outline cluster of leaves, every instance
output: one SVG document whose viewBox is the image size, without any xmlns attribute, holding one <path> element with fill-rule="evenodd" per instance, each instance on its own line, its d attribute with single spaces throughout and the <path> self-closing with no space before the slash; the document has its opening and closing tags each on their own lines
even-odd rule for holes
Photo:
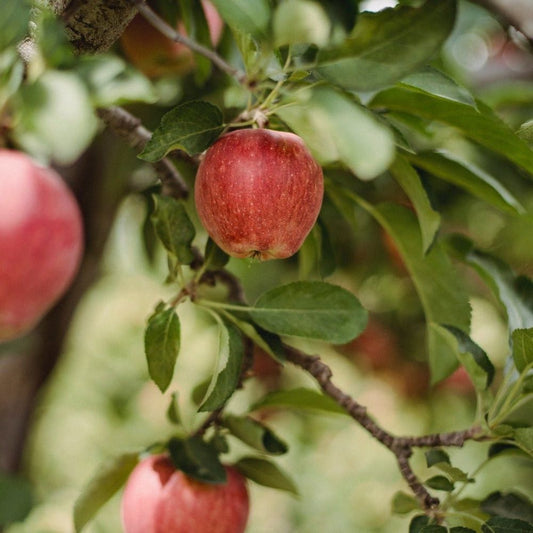
<svg viewBox="0 0 533 533">
<path fill-rule="evenodd" d="M 502 452 L 533 456 L 533 429 L 528 415 L 533 399 L 533 284 L 464 236 L 444 235 L 442 215 L 428 194 L 427 178 L 452 186 L 514 218 L 526 211 L 505 180 L 462 152 L 443 148 L 430 132 L 434 124 L 458 137 L 471 154 L 486 154 L 510 166 L 525 184 L 533 177 L 533 153 L 527 143 L 528 125 L 515 132 L 489 107 L 452 79 L 435 61 L 457 19 L 457 0 L 410 1 L 375 13 L 359 12 L 358 2 L 295 0 L 212 0 L 229 29 L 220 53 L 246 75 L 238 80 L 217 80 L 219 93 L 204 100 L 188 99 L 166 113 L 139 158 L 154 163 L 176 149 L 195 157 L 209 147 L 225 129 L 250 125 L 257 116 L 267 120 L 272 128 L 289 129 L 301 136 L 324 169 L 326 179 L 326 205 L 356 232 L 359 213 L 366 213 L 391 237 L 400 254 L 420 300 L 426 320 L 426 350 L 434 384 L 463 364 L 476 388 L 483 437 L 499 443 L 489 451 L 489 460 Z M 337 344 L 346 343 L 364 331 L 368 314 L 353 293 L 323 280 L 337 269 L 332 231 L 324 214 L 299 254 L 300 271 L 321 281 L 307 279 L 268 289 L 253 305 L 213 296 L 208 282 L 225 270 L 229 258 L 209 239 L 199 262 L 197 248 L 205 236 L 196 230 L 188 203 L 155 194 L 152 215 L 153 229 L 168 254 L 169 282 L 177 286 L 174 298 L 157 304 L 147 323 L 145 349 L 150 377 L 163 392 L 171 386 L 182 334 L 178 306 L 187 299 L 210 316 L 218 329 L 218 357 L 210 380 L 195 389 L 198 412 L 215 413 L 216 425 L 187 433 L 180 421 L 177 394 L 173 398 L 167 414 L 176 427 L 176 436 L 148 450 L 168 450 L 176 466 L 196 478 L 213 483 L 224 481 L 219 457 L 228 451 L 228 437 L 239 439 L 257 453 L 240 459 L 237 465 L 246 476 L 266 486 L 297 492 L 292 480 L 265 456 L 286 453 L 285 442 L 252 416 L 255 410 L 267 406 L 318 409 L 325 412 L 344 412 L 332 399 L 307 388 L 272 392 L 250 408 L 247 415 L 235 416 L 222 411 L 242 382 L 242 370 L 252 343 L 280 362 L 284 360 L 282 337 L 297 337 Z M 94 108 L 132 102 L 155 103 L 157 96 L 152 84 L 118 55 L 74 56 L 58 20 L 39 4 L 32 14 L 36 27 L 31 58 L 24 63 L 15 47 L 26 35 L 30 12 L 28 3 L 6 0 L 0 27 L 0 118 L 10 115 L 9 143 L 43 160 L 69 165 L 90 144 L 97 130 Z M 453 465 L 442 450 L 428 453 L 428 466 L 440 472 L 423 483 L 427 488 L 448 493 L 441 510 L 444 516 L 461 515 L 452 531 L 529 531 L 531 504 L 517 494 L 494 495 L 478 503 L 458 497 L 471 478 Z M 493 385 L 495 370 L 487 354 L 469 336 L 471 315 L 468 290 L 452 260 L 472 268 L 486 284 L 507 314 L 511 351 L 501 384 Z M 74 519 L 79 532 L 104 502 L 120 488 L 137 462 L 139 454 L 127 454 L 103 469 L 78 500 Z M 187 0 L 178 2 L 190 34 L 206 25 L 203 14 Z M 371 185 L 379 178 L 396 184 L 409 208 L 379 196 Z M 413 518 L 411 531 L 448 531 L 425 515 Z M 397 512 L 420 510 L 420 502 L 405 494 L 393 502 Z M 205 87 L 211 71 L 208 60 L 198 59 L 195 82 Z M 159 1 L 161 11 L 170 21 L 177 16 L 176 3 Z M 504 512 L 510 500 L 516 501 L 516 514 Z"/>
</svg>

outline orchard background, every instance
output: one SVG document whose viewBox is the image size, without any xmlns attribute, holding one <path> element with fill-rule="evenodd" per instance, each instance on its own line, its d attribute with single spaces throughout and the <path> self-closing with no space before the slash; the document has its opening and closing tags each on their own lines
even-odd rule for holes
<svg viewBox="0 0 533 533">
<path fill-rule="evenodd" d="M 77 277 L 63 297 L 30 333 L 0 344 L 0 528 L 9 533 L 92 532 L 120 532 L 120 491 L 140 453 L 184 445 L 188 456 L 172 458 L 193 475 L 216 476 L 218 460 L 237 464 L 250 479 L 250 516 L 246 532 L 520 532 L 533 530 L 532 482 L 533 320 L 533 187 L 533 81 L 533 5 L 527 0 L 326 1 L 212 0 L 225 24 L 215 36 L 200 3 L 192 0 L 127 1 L 3 0 L 0 15 L 0 146 L 27 154 L 60 172 L 78 200 L 84 218 L 85 250 Z M 324 170 L 325 194 L 319 219 L 298 253 L 286 260 L 230 259 L 208 238 L 198 218 L 192 192 L 200 155 L 226 130 L 262 127 L 299 134 Z M 152 37 L 134 37 L 145 64 L 126 52 L 125 28 L 138 11 L 159 31 L 194 48 L 194 56 L 180 49 L 178 61 L 146 57 Z M 166 334 L 157 326 L 166 318 Z"/>
</svg>

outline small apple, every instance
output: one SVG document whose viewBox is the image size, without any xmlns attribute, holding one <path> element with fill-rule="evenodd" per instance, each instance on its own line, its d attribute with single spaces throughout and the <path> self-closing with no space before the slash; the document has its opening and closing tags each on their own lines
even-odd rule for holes
<svg viewBox="0 0 533 533">
<path fill-rule="evenodd" d="M 23 153 L 17 151 L 2 149 L 0 153 L 0 341 L 10 340 L 30 330 L 59 298 L 71 283 L 79 265 L 83 247 L 83 235 L 81 214 L 74 197 L 59 175 L 51 169 L 39 165 Z"/>
<path fill-rule="evenodd" d="M 149 77 L 159 77 L 167 75 L 185 75 L 194 68 L 194 57 L 192 51 L 185 45 L 171 40 L 164 35 L 147 21 L 142 15 L 137 14 L 127 27 L 121 37 L 121 45 L 125 54 L 136 67 Z M 216 9 L 209 0 L 202 0 L 202 5 L 208 26 L 212 44 L 216 46 L 221 38 L 224 24 Z M 182 22 L 178 22 L 177 31 L 186 36 L 186 31 Z"/>
<path fill-rule="evenodd" d="M 194 480 L 175 468 L 169 457 L 165 455 L 154 455 L 141 461 L 134 469 L 127 482 L 121 502 L 121 511 L 124 533 L 243 533 L 246 527 L 249 511 L 249 498 L 245 478 L 234 467 L 226 466 L 227 482 L 223 484 L 208 484 Z"/>
<path fill-rule="evenodd" d="M 195 186 L 195 199 L 199 217 L 212 239 L 228 254 L 238 258 L 252 257 L 264 260 L 289 257 L 299 249 L 316 221 L 320 210 L 323 196 L 323 176 L 321 168 L 311 155 L 301 138 L 292 133 L 260 129 L 241 129 L 223 135 L 208 149 L 199 166 Z"/>
</svg>

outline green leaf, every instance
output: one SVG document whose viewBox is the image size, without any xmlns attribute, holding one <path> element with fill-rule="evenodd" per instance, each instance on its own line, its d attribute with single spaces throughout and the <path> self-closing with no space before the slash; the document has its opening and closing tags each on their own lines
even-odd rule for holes
<svg viewBox="0 0 533 533">
<path fill-rule="evenodd" d="M 287 444 L 274 434 L 272 430 L 263 424 L 249 417 L 241 417 L 230 415 L 226 415 L 222 421 L 223 425 L 236 437 L 251 447 L 261 452 L 276 455 L 281 455 L 286 453 L 288 449 Z"/>
<path fill-rule="evenodd" d="M 114 105 L 123 105 L 128 103 L 137 102 L 153 103 L 156 98 L 153 87 L 149 80 L 138 71 L 118 56 L 109 54 L 99 54 L 94 56 L 84 55 L 76 69 L 89 88 L 92 103 L 96 107 L 106 107 Z"/>
<path fill-rule="evenodd" d="M 363 206 L 368 210 L 392 237 L 412 278 L 425 312 L 427 324 L 429 359 L 433 383 L 437 382 L 449 375 L 457 366 L 456 341 L 438 325 L 444 323 L 468 331 L 470 320 L 470 307 L 467 295 L 458 276 L 440 243 L 436 243 L 426 255 L 422 254 L 421 234 L 414 214 L 408 209 L 393 204 L 384 204 L 374 207 L 364 202 Z"/>
<path fill-rule="evenodd" d="M 176 437 L 171 438 L 168 443 L 168 448 L 172 462 L 176 468 L 182 471 L 189 476 L 199 481 L 212 484 L 220 484 L 225 483 L 227 478 L 225 470 L 218 457 L 218 452 L 213 446 L 206 443 L 200 437 L 194 436 L 186 439 L 180 439 Z"/>
<path fill-rule="evenodd" d="M 180 322 L 174 308 L 163 309 L 159 306 L 149 318 L 144 340 L 146 357 L 150 376 L 162 392 L 166 390 L 171 382 L 180 346 Z"/>
<path fill-rule="evenodd" d="M 174 392 L 171 396 L 171 400 L 167 409 L 167 417 L 170 422 L 177 425 L 181 425 L 181 418 L 178 400 L 178 393 Z"/>
<path fill-rule="evenodd" d="M 355 296 L 341 287 L 322 282 L 300 281 L 275 288 L 261 295 L 250 312 L 251 317 L 263 328 L 277 334 L 303 337 L 322 340 L 339 344 L 348 342 L 362 332 L 366 325 L 367 319 L 367 313 Z"/>
<path fill-rule="evenodd" d="M 204 261 L 207 269 L 213 269 L 215 270 L 223 268 L 229 261 L 229 255 L 216 245 L 216 243 L 209 237 L 206 244 L 204 256 Z"/>
<path fill-rule="evenodd" d="M 195 229 L 187 213 L 183 203 L 169 196 L 157 195 L 153 195 L 155 205 L 155 209 L 151 217 L 156 233 L 166 250 L 182 264 L 190 264 L 194 258 L 191 248 L 191 244 L 195 234 Z"/>
<path fill-rule="evenodd" d="M 0 19 L 0 51 L 4 50 L 9 46 L 17 44 L 29 32 L 29 27 L 31 8 L 31 3 L 27 0 L 3 0 L 2 5 L 2 16 Z"/>
<path fill-rule="evenodd" d="M 386 125 L 365 108 L 346 95 L 327 85 L 320 85 L 310 89 L 302 90 L 295 94 L 286 95 L 282 101 L 284 105 L 275 112 L 294 131 L 303 138 L 308 147 L 321 165 L 326 165 L 338 161 L 344 164 L 361 179 L 366 180 L 373 179 L 386 170 L 394 158 L 394 136 Z"/>
<path fill-rule="evenodd" d="M 426 463 L 428 468 L 438 463 L 446 463 L 451 464 L 449 456 L 444 450 L 439 449 L 435 448 L 437 449 L 432 449 L 426 452 L 425 451 Z"/>
<path fill-rule="evenodd" d="M 449 479 L 453 482 L 470 482 L 473 480 L 470 480 L 465 472 L 458 468 L 453 466 L 447 462 L 443 462 L 441 463 L 437 463 L 433 466 L 447 475 Z"/>
<path fill-rule="evenodd" d="M 515 364 L 519 372 L 523 372 L 526 367 L 533 364 L 533 327 L 526 329 L 515 329 L 512 333 L 513 357 Z"/>
<path fill-rule="evenodd" d="M 530 280 L 516 276 L 505 262 L 491 255 L 475 249 L 472 241 L 461 235 L 456 235 L 448 241 L 459 258 L 474 268 L 487 283 L 504 306 L 507 312 L 510 332 L 519 329 L 527 329 L 533 327 L 533 305 L 531 301 L 532 285 Z"/>
<path fill-rule="evenodd" d="M 518 445 L 519 444 L 521 448 L 529 453 L 529 455 L 533 456 L 533 427 L 525 427 L 523 428 L 516 428 L 514 432 L 514 438 Z"/>
<path fill-rule="evenodd" d="M 424 526 L 428 525 L 430 521 L 430 518 L 426 515 L 416 515 L 411 521 L 409 527 L 409 533 L 420 533 L 420 532 Z"/>
<path fill-rule="evenodd" d="M 512 518 L 524 520 L 533 523 L 533 503 L 526 497 L 520 494 L 514 493 L 502 493 L 498 491 L 491 494 L 481 502 L 481 509 L 485 512 L 489 514 L 508 518 Z"/>
<path fill-rule="evenodd" d="M 249 34 L 255 38 L 266 39 L 271 14 L 268 0 L 212 0 L 218 11 L 222 17 L 232 29 L 244 34 Z"/>
<path fill-rule="evenodd" d="M 431 488 L 436 490 L 440 490 L 450 492 L 454 490 L 454 485 L 449 479 L 444 476 L 439 475 L 430 478 L 425 481 L 425 485 Z"/>
<path fill-rule="evenodd" d="M 453 326 L 443 325 L 449 332 L 454 335 L 458 345 L 458 352 L 460 361 L 465 367 L 477 390 L 485 390 L 490 386 L 494 378 L 495 370 L 493 365 L 484 350 L 472 340 L 469 336 L 459 329 Z"/>
<path fill-rule="evenodd" d="M 212 144 L 224 129 L 222 113 L 218 107 L 210 103 L 202 101 L 192 101 L 180 105 L 165 114 L 162 118 L 160 124 L 138 157 L 149 162 L 154 162 L 159 160 L 172 150 L 180 149 L 192 155 L 202 152 Z"/>
<path fill-rule="evenodd" d="M 515 134 L 508 125 L 501 120 L 490 108 L 478 101 L 478 110 L 468 105 L 425 93 L 405 87 L 398 87 L 383 91 L 375 96 L 371 103 L 371 107 L 408 113 L 433 121 L 438 121 L 459 129 L 468 138 L 504 157 L 533 174 L 533 152 L 526 143 Z"/>
<path fill-rule="evenodd" d="M 260 485 L 286 491 L 297 495 L 298 491 L 296 486 L 289 476 L 273 463 L 264 459 L 253 457 L 243 457 L 234 466 L 245 476 Z"/>
<path fill-rule="evenodd" d="M 405 153 L 406 157 L 416 166 L 447 182 L 460 187 L 471 194 L 502 210 L 513 214 L 524 213 L 524 208 L 516 198 L 495 178 L 480 168 L 469 162 L 463 160 L 459 157 L 451 153 L 443 151 L 425 152 L 416 154 Z"/>
<path fill-rule="evenodd" d="M 531 147 L 533 147 L 533 120 L 529 120 L 521 125 L 516 135 L 526 142 Z"/>
<path fill-rule="evenodd" d="M 213 316 L 217 319 L 219 331 L 219 339 L 218 352 L 215 370 L 212 377 L 204 398 L 199 408 L 199 411 L 212 411 L 222 407 L 235 390 L 238 384 L 241 371 L 244 354 L 244 347 L 239 330 L 232 323 L 223 321 L 213 313 Z"/>
<path fill-rule="evenodd" d="M 527 522 L 521 520 L 498 517 L 492 518 L 482 525 L 482 533 L 533 533 L 533 525 Z"/>
<path fill-rule="evenodd" d="M 392 175 L 402 188 L 411 201 L 418 216 L 418 221 L 420 226 L 422 238 L 423 252 L 426 253 L 429 249 L 434 241 L 437 232 L 440 226 L 440 215 L 431 206 L 429 199 L 418 174 L 405 158 L 398 156 L 390 168 L 390 171 Z"/>
<path fill-rule="evenodd" d="M 63 165 L 71 165 L 90 144 L 97 130 L 98 123 L 93 111 L 88 91 L 77 75 L 71 72 L 51 70 L 47 70 L 35 82 L 21 87 L 17 94 L 13 136 L 21 147 L 35 157 L 42 160 L 50 160 Z"/>
<path fill-rule="evenodd" d="M 401 491 L 397 491 L 393 497 L 392 504 L 392 512 L 398 514 L 405 514 L 409 513 L 414 510 L 420 510 L 420 505 L 417 499 L 413 496 Z"/>
<path fill-rule="evenodd" d="M 474 99 L 467 89 L 459 85 L 453 80 L 445 74 L 429 66 L 421 70 L 411 74 L 401 80 L 401 84 L 415 88 L 421 91 L 454 101 L 476 107 L 476 104 Z"/>
<path fill-rule="evenodd" d="M 420 533 L 448 533 L 448 531 L 446 527 L 438 525 L 427 525 L 420 530 Z"/>
<path fill-rule="evenodd" d="M 138 462 L 138 453 L 128 453 L 117 457 L 102 466 L 82 492 L 76 501 L 74 507 L 74 523 L 76 533 L 79 533 L 93 518 L 100 509 L 125 483 Z"/>
<path fill-rule="evenodd" d="M 278 5 L 275 11 L 273 19 L 274 40 L 275 46 L 279 46 L 302 43 L 313 43 L 319 46 L 325 45 L 329 39 L 330 31 L 330 22 L 328 17 L 322 6 L 317 2 L 306 0 L 287 0 Z"/>
<path fill-rule="evenodd" d="M 452 30 L 455 20 L 456 2 L 452 0 L 428 0 L 421 8 L 401 6 L 394 9 L 386 9 L 376 13 L 365 13 L 361 14 L 351 35 L 339 46 L 324 49 L 319 52 L 317 60 L 319 73 L 326 78 L 343 87 L 363 91 L 369 91 L 378 89 L 394 83 L 430 61 Z"/>
<path fill-rule="evenodd" d="M 252 406 L 249 410 L 254 411 L 265 408 L 274 407 L 285 407 L 301 409 L 306 409 L 346 415 L 346 411 L 331 398 L 317 391 L 304 388 L 297 388 L 295 389 L 274 391 L 266 395 Z"/>
<path fill-rule="evenodd" d="M 0 528 L 8 525 L 12 523 L 24 520 L 31 510 L 33 505 L 33 499 L 32 488 L 29 482 L 21 477 L 7 474 L 0 471 Z"/>
</svg>

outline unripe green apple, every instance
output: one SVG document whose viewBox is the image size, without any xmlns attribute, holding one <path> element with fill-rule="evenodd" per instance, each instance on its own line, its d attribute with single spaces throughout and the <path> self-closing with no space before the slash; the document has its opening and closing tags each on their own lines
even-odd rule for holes
<svg viewBox="0 0 533 533">
<path fill-rule="evenodd" d="M 209 235 L 224 251 L 235 257 L 254 257 L 264 260 L 289 257 L 298 250 L 315 223 L 320 210 L 323 196 L 323 176 L 321 168 L 311 155 L 301 138 L 292 133 L 261 129 L 241 129 L 223 135 L 208 149 L 199 166 L 195 186 L 195 200 L 199 216 Z"/>
<path fill-rule="evenodd" d="M 249 512 L 249 498 L 245 478 L 234 467 L 226 466 L 227 482 L 223 484 L 209 484 L 194 480 L 175 468 L 169 457 L 161 454 L 152 456 L 141 461 L 134 469 L 127 482 L 121 502 L 121 510 L 124 533 L 244 533 Z"/>
<path fill-rule="evenodd" d="M 0 149 L 0 342 L 12 339 L 30 330 L 59 298 L 69 286 L 78 268 L 83 248 L 83 236 L 81 215 L 74 197 L 59 175 L 51 169 L 39 165 L 22 152 Z"/>
<path fill-rule="evenodd" d="M 192 51 L 185 45 L 171 40 L 164 35 L 147 21 L 140 13 L 134 17 L 121 36 L 121 45 L 125 54 L 132 63 L 146 75 L 153 78 L 168 75 L 185 75 L 194 68 L 194 59 Z M 211 2 L 207 0 L 202 0 L 202 5 L 208 26 L 212 44 L 215 46 L 220 40 L 223 28 L 223 21 Z M 186 36 L 186 31 L 182 22 L 178 22 L 177 31 Z"/>
</svg>

